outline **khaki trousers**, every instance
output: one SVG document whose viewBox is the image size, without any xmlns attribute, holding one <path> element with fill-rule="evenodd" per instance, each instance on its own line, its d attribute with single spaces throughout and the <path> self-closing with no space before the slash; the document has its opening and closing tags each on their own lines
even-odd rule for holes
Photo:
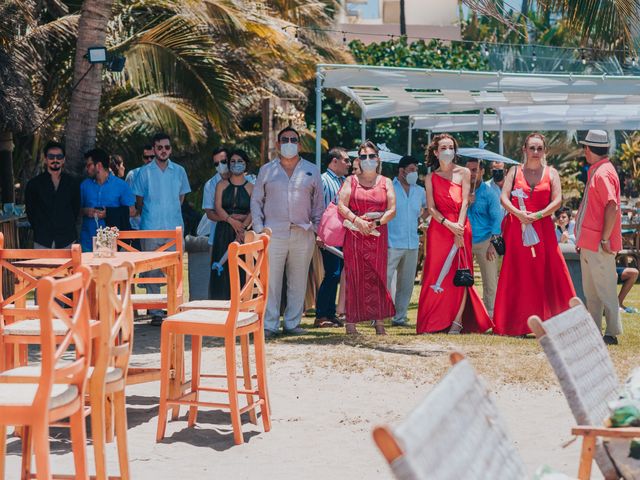
<svg viewBox="0 0 640 480">
<path fill-rule="evenodd" d="M 490 238 L 485 241 L 477 243 L 472 245 L 472 251 L 479 266 L 483 284 L 483 301 L 490 317 L 493 317 L 495 299 L 496 295 L 498 279 L 498 262 L 497 258 L 491 261 L 486 259 L 486 253 L 490 243 Z"/>
<path fill-rule="evenodd" d="M 587 309 L 601 331 L 603 311 L 606 319 L 605 335 L 616 336 L 622 333 L 622 327 L 619 309 L 617 291 L 617 279 L 615 259 L 615 255 L 605 253 L 600 246 L 598 252 L 582 249 L 580 254 L 583 288 L 587 303 Z"/>
</svg>

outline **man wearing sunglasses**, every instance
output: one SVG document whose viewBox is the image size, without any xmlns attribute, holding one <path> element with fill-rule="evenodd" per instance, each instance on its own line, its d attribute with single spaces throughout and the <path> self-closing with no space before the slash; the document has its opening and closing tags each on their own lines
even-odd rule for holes
<svg viewBox="0 0 640 480">
<path fill-rule="evenodd" d="M 191 191 L 186 172 L 184 168 L 170 160 L 172 149 L 170 137 L 162 132 L 154 136 L 152 142 L 155 159 L 141 169 L 134 179 L 133 192 L 136 196 L 136 204 L 137 210 L 141 215 L 140 230 L 173 230 L 179 226 L 184 228 L 181 207 L 185 195 Z M 142 246 L 145 251 L 153 251 L 165 243 L 167 239 L 143 239 Z M 147 312 L 152 316 L 151 325 L 160 326 L 163 319 L 163 312 L 159 310 L 151 310 Z M 160 294 L 160 284 L 145 284 L 147 294 Z M 141 276 L 158 277 L 163 274 L 158 270 L 142 273 Z"/>
<path fill-rule="evenodd" d="M 26 213 L 34 232 L 34 249 L 69 248 L 78 238 L 76 224 L 80 209 L 80 192 L 79 183 L 70 175 L 64 172 L 65 154 L 64 146 L 56 142 L 48 142 L 43 149 L 45 172 L 31 179 L 27 184 L 25 194 Z"/>
<path fill-rule="evenodd" d="M 216 222 L 222 220 L 215 213 L 215 193 L 217 185 L 220 181 L 228 179 L 230 175 L 228 163 L 229 153 L 226 148 L 215 148 L 212 153 L 212 159 L 214 168 L 216 172 L 205 184 L 203 194 L 202 207 L 210 223 L 209 240 L 210 247 L 212 246 L 216 227 Z"/>
<path fill-rule="evenodd" d="M 155 154 L 152 145 L 144 145 L 143 148 L 143 152 L 142 159 L 143 165 L 139 167 L 133 169 L 128 172 L 125 178 L 125 181 L 129 186 L 132 189 L 136 177 L 139 172 L 144 166 L 148 165 L 151 161 L 155 160 Z M 140 230 L 140 215 L 135 216 L 130 218 L 130 224 L 132 229 L 136 230 Z"/>
<path fill-rule="evenodd" d="M 270 277 L 267 308 L 265 316 L 265 338 L 271 338 L 279 333 L 280 304 L 284 271 L 287 273 L 286 309 L 284 315 L 284 334 L 299 335 L 307 333 L 300 326 L 309 269 L 315 245 L 316 232 L 324 209 L 324 193 L 319 169 L 312 163 L 299 157 L 299 146 L 300 136 L 294 128 L 286 127 L 277 134 L 277 143 L 278 157 L 266 164 L 260 169 L 251 199 L 251 211 L 255 232 L 261 232 L 266 226 L 273 231 L 269 249 Z"/>
</svg>

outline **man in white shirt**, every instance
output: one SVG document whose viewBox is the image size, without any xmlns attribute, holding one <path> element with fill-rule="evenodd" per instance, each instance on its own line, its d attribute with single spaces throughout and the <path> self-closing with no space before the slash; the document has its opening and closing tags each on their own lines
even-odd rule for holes
<svg viewBox="0 0 640 480">
<path fill-rule="evenodd" d="M 216 223 L 219 219 L 215 214 L 215 193 L 217 184 L 224 179 L 228 179 L 230 175 L 228 167 L 228 158 L 229 154 L 227 148 L 215 148 L 212 154 L 212 158 L 216 174 L 205 183 L 203 193 L 202 207 L 211 224 L 209 235 L 209 245 L 213 245 Z"/>
</svg>

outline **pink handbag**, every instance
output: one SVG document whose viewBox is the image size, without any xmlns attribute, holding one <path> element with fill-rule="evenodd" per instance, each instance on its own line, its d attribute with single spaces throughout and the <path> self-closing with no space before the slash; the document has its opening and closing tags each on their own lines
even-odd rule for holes
<svg viewBox="0 0 640 480">
<path fill-rule="evenodd" d="M 342 247 L 345 239 L 346 229 L 343 225 L 343 219 L 338 210 L 338 206 L 332 202 L 326 209 L 322 216 L 318 230 L 318 236 L 322 242 L 329 246 L 336 247 Z"/>
</svg>

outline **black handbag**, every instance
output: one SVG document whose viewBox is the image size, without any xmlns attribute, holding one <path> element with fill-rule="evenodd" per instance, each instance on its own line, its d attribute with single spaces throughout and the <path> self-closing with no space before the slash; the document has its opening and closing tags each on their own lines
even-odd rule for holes
<svg viewBox="0 0 640 480">
<path fill-rule="evenodd" d="M 503 238 L 502 235 L 498 235 L 491 238 L 490 242 L 493 246 L 496 251 L 497 255 L 504 256 L 506 250 L 506 246 Z"/>
<path fill-rule="evenodd" d="M 453 280 L 454 285 L 460 287 L 470 287 L 474 285 L 474 279 L 470 269 L 467 264 L 466 258 L 464 255 L 464 249 L 460 248 L 458 251 L 458 267 L 455 273 Z M 460 261 L 462 257 L 463 261 Z"/>
</svg>

